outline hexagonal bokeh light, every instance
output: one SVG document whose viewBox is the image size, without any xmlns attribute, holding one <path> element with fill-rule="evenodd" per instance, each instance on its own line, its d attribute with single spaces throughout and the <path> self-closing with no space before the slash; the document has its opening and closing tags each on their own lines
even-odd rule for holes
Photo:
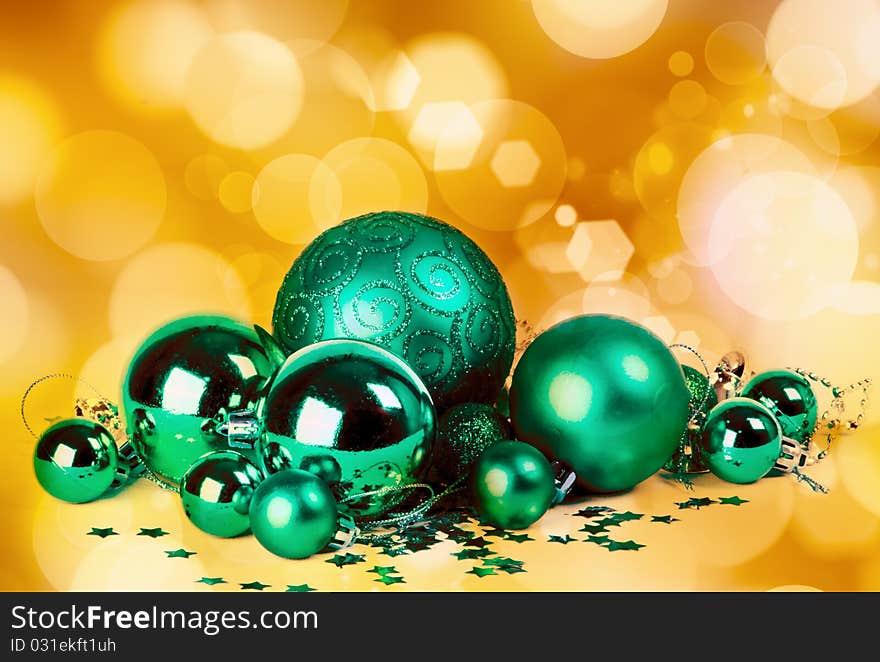
<svg viewBox="0 0 880 662">
<path fill-rule="evenodd" d="M 528 140 L 514 140 L 501 143 L 496 150 L 491 161 L 491 169 L 503 186 L 510 188 L 528 186 L 533 182 L 541 164 L 539 156 Z"/>
<path fill-rule="evenodd" d="M 623 274 L 634 252 L 634 246 L 616 220 L 606 220 L 577 223 L 572 237 L 566 249 L 567 258 L 585 281 L 610 281 L 619 279 Z"/>
</svg>

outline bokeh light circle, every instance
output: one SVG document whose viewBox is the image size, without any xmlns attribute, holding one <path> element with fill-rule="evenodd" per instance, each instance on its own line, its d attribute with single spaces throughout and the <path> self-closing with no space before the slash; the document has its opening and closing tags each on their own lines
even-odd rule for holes
<svg viewBox="0 0 880 662">
<path fill-rule="evenodd" d="M 260 226 L 271 238 L 291 244 L 304 244 L 309 242 L 321 231 L 331 226 L 341 217 L 342 192 L 340 183 L 335 173 L 325 163 L 313 156 L 305 154 L 289 154 L 274 160 L 265 166 L 257 176 L 253 191 L 253 212 Z"/>
<path fill-rule="evenodd" d="M 197 198 L 205 201 L 217 198 L 221 183 L 230 172 L 229 166 L 220 156 L 213 154 L 203 154 L 193 158 L 186 166 L 184 174 L 184 180 L 188 190 Z"/>
<path fill-rule="evenodd" d="M 389 140 L 378 138 L 357 138 L 338 145 L 327 154 L 322 161 L 338 182 L 338 190 L 330 181 L 329 185 L 320 187 L 320 206 L 326 210 L 338 210 L 337 221 L 378 210 L 399 210 L 422 213 L 427 209 L 428 191 L 424 173 L 417 160 L 404 148 Z M 319 218 L 329 221 L 330 217 L 322 213 Z"/>
<path fill-rule="evenodd" d="M 54 242 L 77 257 L 92 260 L 111 260 L 125 257 L 142 246 L 153 236 L 164 215 L 166 203 L 166 186 L 162 172 L 154 156 L 143 144 L 124 134 L 111 131 L 87 131 L 68 138 L 57 146 L 44 163 L 36 185 L 35 202 L 41 224 Z"/>
<path fill-rule="evenodd" d="M 264 147 L 281 137 L 293 124 L 302 108 L 303 76 L 295 56 L 286 45 L 259 32 L 239 31 L 216 36 L 205 44 L 194 57 L 186 75 L 185 103 L 188 112 L 198 127 L 214 141 L 230 147 L 249 149 Z"/>
<path fill-rule="evenodd" d="M 54 102 L 40 87 L 25 79 L 0 75 L 0 175 L 0 206 L 19 202 L 31 196 L 43 160 L 50 151 L 60 132 L 60 119 Z"/>
<path fill-rule="evenodd" d="M 765 44 L 764 35 L 753 25 L 740 21 L 724 23 L 714 30 L 707 39 L 705 49 L 706 64 L 711 72 L 720 82 L 730 85 L 743 85 L 756 79 L 763 71 L 766 65 Z"/>
<path fill-rule="evenodd" d="M 829 14 L 828 5 L 824 0 L 784 0 L 776 9 L 769 23 L 766 37 L 767 53 L 775 79 L 787 92 L 804 103 L 828 110 L 856 102 L 870 95 L 880 81 L 880 5 L 874 0 L 852 0 L 835 4 L 833 13 Z"/>
<path fill-rule="evenodd" d="M 186 315 L 209 313 L 227 314 L 243 321 L 250 320 L 250 307 L 245 287 L 239 278 L 234 275 L 227 262 L 218 254 L 200 245 L 184 243 L 165 243 L 148 248 L 128 261 L 118 276 L 111 292 L 108 307 L 108 314 L 111 329 L 116 336 L 145 335 L 169 320 Z"/>
<path fill-rule="evenodd" d="M 693 71 L 694 65 L 694 60 L 690 53 L 680 50 L 673 53 L 668 60 L 668 66 L 672 74 L 681 77 L 688 76 Z"/>
<path fill-rule="evenodd" d="M 243 171 L 233 171 L 223 178 L 218 189 L 218 198 L 223 208 L 232 213 L 240 214 L 251 210 L 252 192 L 255 179 L 250 173 Z"/>
<path fill-rule="evenodd" d="M 718 207 L 726 194 L 751 175 L 779 170 L 798 171 L 812 174 L 814 170 L 806 156 L 789 143 L 777 137 L 760 134 L 745 133 L 730 136 L 713 142 L 693 160 L 682 179 L 678 195 L 677 216 L 681 234 L 696 263 L 704 265 L 709 264 L 709 232 Z"/>
<path fill-rule="evenodd" d="M 692 119 L 696 117 L 706 108 L 707 100 L 707 95 L 705 90 L 699 82 L 692 80 L 682 80 L 673 85 L 669 93 L 669 106 L 673 113 L 681 119 L 686 120 Z"/>
<path fill-rule="evenodd" d="M 282 41 L 295 38 L 312 40 L 319 45 L 326 42 L 336 33 L 346 16 L 349 0 L 322 0 L 318 2 L 311 0 L 203 0 L 206 15 L 215 29 L 221 32 L 227 32 L 244 29 L 262 32 Z"/>
<path fill-rule="evenodd" d="M 617 0 L 591 0 L 587 3 L 580 0 L 532 0 L 532 8 L 541 27 L 548 36 L 561 47 L 579 56 L 596 59 L 612 58 L 633 50 L 650 38 L 660 25 L 666 13 L 668 0 L 628 0 L 624 3 Z"/>
<path fill-rule="evenodd" d="M 549 212 L 557 202 L 566 180 L 567 157 L 563 140 L 553 123 L 540 111 L 524 102 L 500 99 L 471 104 L 470 108 L 483 133 L 468 170 L 436 171 L 436 180 L 443 199 L 456 213 L 473 225 L 487 230 L 508 231 L 531 224 Z M 443 134 L 438 139 L 438 156 L 442 154 Z"/>
<path fill-rule="evenodd" d="M 870 147 L 880 135 L 880 97 L 872 95 L 850 106 L 836 110 L 824 117 L 810 121 L 807 126 L 810 136 L 818 146 L 832 156 L 848 156 L 861 153 Z"/>
<path fill-rule="evenodd" d="M 25 341 L 29 325 L 30 314 L 27 293 L 19 280 L 14 273 L 0 263 L 0 299 L 3 303 L 3 323 L 0 327 L 0 365 L 16 356 L 18 351 Z"/>
<path fill-rule="evenodd" d="M 857 263 L 859 243 L 855 222 L 843 199 L 827 184 L 816 176 L 793 171 L 775 171 L 753 175 L 745 179 L 726 195 L 716 210 L 709 237 L 709 254 L 712 270 L 723 291 L 739 306 L 757 316 L 772 320 L 800 319 L 819 312 L 831 302 L 839 288 L 849 283 Z"/>
<path fill-rule="evenodd" d="M 173 0 L 138 0 L 121 6 L 111 13 L 102 28 L 99 40 L 99 69 L 105 84 L 110 92 L 126 103 L 135 107 L 148 106 L 160 109 L 176 108 L 182 106 L 187 69 L 196 53 L 213 34 L 213 29 L 201 10 L 189 3 Z"/>
</svg>

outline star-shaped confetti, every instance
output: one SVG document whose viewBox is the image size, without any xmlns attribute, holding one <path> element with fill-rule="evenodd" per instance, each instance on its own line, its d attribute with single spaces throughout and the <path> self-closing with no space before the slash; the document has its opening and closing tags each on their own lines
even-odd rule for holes
<svg viewBox="0 0 880 662">
<path fill-rule="evenodd" d="M 578 531 L 587 532 L 585 533 L 595 534 L 608 531 L 605 525 L 600 523 L 595 524 L 586 524 Z"/>
<path fill-rule="evenodd" d="M 513 541 L 511 542 L 521 543 L 529 541 L 533 541 L 536 540 L 527 534 L 514 534 L 508 532 L 503 540 Z"/>
<path fill-rule="evenodd" d="M 394 566 L 375 566 L 366 572 L 377 574 L 381 576 L 385 576 L 391 574 L 399 574 Z"/>
<path fill-rule="evenodd" d="M 226 580 L 221 577 L 203 577 L 198 580 L 194 583 L 201 583 L 209 585 L 214 585 L 223 583 L 227 583 Z"/>
<path fill-rule="evenodd" d="M 469 540 L 464 543 L 464 546 L 479 548 L 483 548 L 491 544 L 482 537 L 477 537 Z"/>
<path fill-rule="evenodd" d="M 717 503 L 717 502 L 707 497 L 703 497 L 701 498 L 692 498 L 683 502 L 675 502 L 679 509 L 693 509 L 691 508 L 699 509 Z"/>
<path fill-rule="evenodd" d="M 384 583 L 382 584 L 388 585 L 402 583 L 406 583 L 403 577 L 399 576 L 383 575 L 373 581 Z"/>
<path fill-rule="evenodd" d="M 174 550 L 166 550 L 165 552 L 168 558 L 188 558 L 193 555 L 195 555 L 198 553 L 188 551 L 182 548 Z"/>
<path fill-rule="evenodd" d="M 490 575 L 495 575 L 497 574 L 492 567 L 481 567 L 475 566 L 465 574 L 473 574 L 481 578 Z"/>
<path fill-rule="evenodd" d="M 264 584 L 258 581 L 255 581 L 247 583 L 240 583 L 240 590 L 253 590 L 262 591 L 266 588 L 270 587 L 270 585 Z"/>
<path fill-rule="evenodd" d="M 360 555 L 347 553 L 343 555 L 336 554 L 331 558 L 326 560 L 327 563 L 331 563 L 339 567 L 355 564 L 365 561 L 365 555 Z"/>
<path fill-rule="evenodd" d="M 670 524 L 673 522 L 680 521 L 676 518 L 674 518 L 670 515 L 666 515 L 664 516 L 652 516 L 651 522 Z"/>
<path fill-rule="evenodd" d="M 495 558 L 487 558 L 483 560 L 484 565 L 488 567 L 493 567 L 497 570 L 502 571 L 508 574 L 513 574 L 526 571 L 523 567 L 523 561 L 513 559 L 505 557 L 497 557 Z"/>
<path fill-rule="evenodd" d="M 485 537 L 497 537 L 501 538 L 505 537 L 507 532 L 504 528 L 492 527 L 484 530 L 483 535 Z"/>
<path fill-rule="evenodd" d="M 731 497 L 720 497 L 719 503 L 723 505 L 728 505 L 739 506 L 742 504 L 750 502 L 741 498 L 737 496 L 733 496 Z"/>
<path fill-rule="evenodd" d="M 165 531 L 160 527 L 158 528 L 141 528 L 137 536 L 147 536 L 153 538 L 158 538 L 169 534 L 169 532 Z"/>
<path fill-rule="evenodd" d="M 553 535 L 549 535 L 548 542 L 564 544 L 569 544 L 567 543 L 577 540 L 566 534 L 565 536 Z"/>
<path fill-rule="evenodd" d="M 473 560 L 489 556 L 493 554 L 491 550 L 484 548 L 478 549 L 464 549 L 458 552 L 451 553 L 451 555 L 456 557 L 459 560 Z"/>
<path fill-rule="evenodd" d="M 286 592 L 312 592 L 318 590 L 306 584 L 302 584 L 298 585 L 287 585 Z"/>
<path fill-rule="evenodd" d="M 640 520 L 645 516 L 642 514 L 634 513 L 630 511 L 624 511 L 626 512 L 612 514 L 608 519 L 612 520 L 616 522 L 623 522 Z"/>
<path fill-rule="evenodd" d="M 109 536 L 119 535 L 112 527 L 104 528 L 98 528 L 92 527 L 90 531 L 85 534 L 88 535 L 97 536 L 103 539 Z"/>
<path fill-rule="evenodd" d="M 605 506 L 588 506 L 573 514 L 575 516 L 587 518 L 594 518 L 609 512 L 613 512 L 615 509 Z"/>
<path fill-rule="evenodd" d="M 393 558 L 398 556 L 410 554 L 411 553 L 406 547 L 400 546 L 390 547 L 386 548 L 378 554 L 389 556 Z"/>
<path fill-rule="evenodd" d="M 608 543 L 606 548 L 611 552 L 623 550 L 632 551 L 636 551 L 646 546 L 637 543 L 631 540 L 625 542 L 621 542 L 610 540 Z"/>
<path fill-rule="evenodd" d="M 591 535 L 583 542 L 588 542 L 600 545 L 606 544 L 609 540 L 609 536 L 599 536 Z"/>
</svg>

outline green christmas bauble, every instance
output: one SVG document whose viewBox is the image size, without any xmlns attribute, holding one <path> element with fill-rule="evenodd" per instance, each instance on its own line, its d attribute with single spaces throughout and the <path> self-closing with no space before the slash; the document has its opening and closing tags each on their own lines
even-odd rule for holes
<svg viewBox="0 0 880 662">
<path fill-rule="evenodd" d="M 308 472 L 297 470 L 286 470 L 271 475 L 258 486 L 250 503 L 249 513 L 251 530 L 260 544 L 269 551 L 281 557 L 296 559 L 305 558 L 324 549 L 337 531 L 338 514 L 335 501 L 329 488 L 321 479 Z"/>
<path fill-rule="evenodd" d="M 550 506 L 556 491 L 552 468 L 540 451 L 526 443 L 508 440 L 499 442 L 486 449 L 474 465 L 472 476 L 472 488 L 475 508 L 481 519 L 502 528 L 509 529 L 524 529 L 540 519 Z"/>
<path fill-rule="evenodd" d="M 705 425 L 701 441 L 702 455 L 711 471 L 721 479 L 734 483 L 752 483 L 766 475 L 773 467 L 780 455 L 782 448 L 782 433 L 778 421 L 767 408 L 754 400 L 736 397 L 724 401 L 712 410 Z"/>
<path fill-rule="evenodd" d="M 420 481 L 428 466 L 435 435 L 435 412 L 429 393 L 417 374 L 397 356 L 376 345 L 361 341 L 340 339 L 321 342 L 296 352 L 287 359 L 274 380 L 260 411 L 264 432 L 257 445 L 265 471 L 271 473 L 291 468 L 310 471 L 329 482 L 340 502 L 340 511 L 357 518 L 372 518 L 382 514 L 400 502 L 405 495 L 404 490 L 394 490 L 380 495 L 356 496 L 384 488 L 395 488 Z"/>
<path fill-rule="evenodd" d="M 769 409 L 779 421 L 784 436 L 797 441 L 807 448 L 815 431 L 818 414 L 817 402 L 813 389 L 807 379 L 791 371 L 782 370 L 761 373 L 752 379 L 744 388 L 741 395 L 759 402 Z"/>
<path fill-rule="evenodd" d="M 670 460 L 663 466 L 665 470 L 672 472 L 701 473 L 709 470 L 701 455 L 699 440 L 702 433 L 702 428 L 710 412 L 718 403 L 717 395 L 707 376 L 702 372 L 690 366 L 684 365 L 683 370 L 688 391 L 690 395 L 689 404 L 692 420 L 687 432 L 685 443 L 688 448 L 678 447 Z"/>
<path fill-rule="evenodd" d="M 115 440 L 103 425 L 84 419 L 67 419 L 54 424 L 39 437 L 33 457 L 33 464 L 36 477 L 43 489 L 55 498 L 72 503 L 85 503 L 101 497 L 115 480 L 118 463 L 118 452 Z"/>
<path fill-rule="evenodd" d="M 217 430 L 225 415 L 233 411 L 254 409 L 266 391 L 269 381 L 283 358 L 272 344 L 268 334 L 260 335 L 253 329 L 228 318 L 216 316 L 199 316 L 179 319 L 158 329 L 139 348 L 131 361 L 123 386 L 123 405 L 128 431 L 137 453 L 150 471 L 164 481 L 175 486 L 194 461 L 207 452 L 229 449 L 228 439 Z M 254 458 L 253 450 L 244 452 Z"/>
<path fill-rule="evenodd" d="M 201 457 L 185 472 L 180 485 L 180 494 L 185 514 L 200 530 L 218 537 L 236 537 L 249 530 L 249 505 L 254 492 L 264 477 L 259 469 L 242 454 L 232 451 L 215 451 Z"/>
<path fill-rule="evenodd" d="M 433 218 L 406 212 L 379 212 L 351 219 L 322 233 L 296 259 L 280 287 L 273 316 L 274 335 L 290 353 L 324 339 L 345 338 L 367 340 L 388 349 L 404 359 L 423 378 L 439 411 L 461 402 L 494 402 L 510 370 L 515 346 L 515 319 L 504 280 L 484 252 L 460 231 Z"/>
<path fill-rule="evenodd" d="M 512 432 L 508 423 L 495 409 L 488 405 L 480 403 L 466 403 L 449 408 L 439 419 L 437 429 L 437 440 L 434 448 L 432 464 L 438 479 L 442 482 L 451 483 L 468 474 L 476 461 L 487 448 L 496 442 L 510 438 Z"/>
<path fill-rule="evenodd" d="M 598 492 L 613 492 L 629 489 L 659 470 L 675 451 L 689 419 L 689 394 L 680 365 L 663 342 L 644 327 L 622 318 L 602 315 L 585 315 L 565 321 L 538 335 L 523 354 L 514 372 L 510 393 L 511 420 L 518 439 L 534 445 L 550 458 L 562 460 L 573 469 L 581 486 Z"/>
</svg>

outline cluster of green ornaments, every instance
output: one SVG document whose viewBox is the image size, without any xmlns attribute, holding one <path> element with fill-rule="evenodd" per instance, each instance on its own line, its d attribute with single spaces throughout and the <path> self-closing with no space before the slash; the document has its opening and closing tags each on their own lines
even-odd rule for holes
<svg viewBox="0 0 880 662">
<path fill-rule="evenodd" d="M 385 212 L 352 219 L 322 234 L 296 259 L 278 294 L 272 334 L 217 315 L 183 318 L 161 327 L 142 344 L 130 362 L 121 395 L 129 442 L 121 450 L 104 426 L 80 418 L 60 422 L 42 433 L 34 457 L 35 476 L 51 495 L 76 503 L 99 499 L 142 472 L 179 493 L 185 514 L 196 527 L 213 536 L 234 537 L 251 532 L 270 553 L 299 559 L 352 540 L 358 526 L 377 526 L 406 506 L 410 486 L 427 481 L 448 490 L 469 487 L 470 502 L 484 520 L 512 530 L 530 526 L 576 482 L 582 489 L 603 493 L 630 489 L 670 462 L 689 471 L 705 467 L 731 482 L 751 482 L 771 471 L 782 453 L 783 435 L 808 445 L 816 419 L 815 397 L 803 379 L 792 373 L 765 373 L 721 403 L 705 375 L 679 364 L 668 347 L 648 330 L 626 319 L 602 315 L 580 315 L 543 332 L 526 349 L 512 376 L 507 414 L 496 407 L 514 357 L 514 316 L 504 281 L 487 256 L 461 232 L 439 221 L 414 214 Z"/>
</svg>

